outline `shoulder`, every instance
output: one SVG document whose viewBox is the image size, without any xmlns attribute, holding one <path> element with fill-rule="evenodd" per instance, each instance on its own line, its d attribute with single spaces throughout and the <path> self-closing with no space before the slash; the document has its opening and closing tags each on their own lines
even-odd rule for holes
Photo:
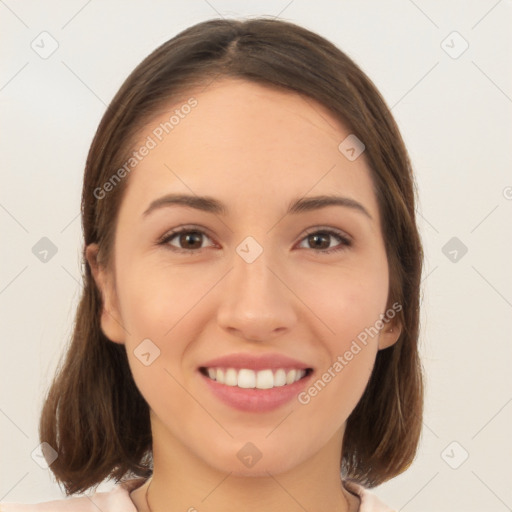
<svg viewBox="0 0 512 512">
<path fill-rule="evenodd" d="M 144 483 L 145 479 L 141 478 L 137 478 L 115 484 L 111 491 L 105 492 L 95 492 L 92 496 L 69 497 L 64 499 L 31 504 L 10 502 L 0 502 L 0 512 L 97 512 L 100 510 L 103 512 L 137 512 L 135 506 L 130 498 L 129 493 Z"/>
<path fill-rule="evenodd" d="M 358 512 L 395 512 L 394 510 L 386 505 L 371 491 L 361 485 L 351 481 L 344 480 L 344 485 L 346 489 L 360 498 L 360 507 Z"/>
</svg>

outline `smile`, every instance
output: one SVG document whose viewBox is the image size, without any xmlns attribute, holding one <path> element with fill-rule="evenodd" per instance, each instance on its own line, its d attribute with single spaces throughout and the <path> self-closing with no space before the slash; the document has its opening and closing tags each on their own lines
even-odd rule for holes
<svg viewBox="0 0 512 512">
<path fill-rule="evenodd" d="M 210 379 L 224 385 L 246 389 L 270 389 L 290 385 L 300 380 L 311 373 L 312 369 L 283 369 L 285 368 L 255 370 L 244 368 L 237 369 L 233 368 L 226 368 L 202 367 L 200 369 L 201 373 Z"/>
</svg>

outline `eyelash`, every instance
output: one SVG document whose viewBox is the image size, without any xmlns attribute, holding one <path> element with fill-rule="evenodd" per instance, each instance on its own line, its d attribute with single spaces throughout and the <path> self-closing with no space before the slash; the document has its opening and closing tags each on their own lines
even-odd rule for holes
<svg viewBox="0 0 512 512">
<path fill-rule="evenodd" d="M 317 250 L 311 249 L 315 252 L 323 254 L 329 254 L 342 251 L 352 246 L 352 241 L 341 232 L 328 228 L 310 228 L 300 242 L 304 240 L 308 237 L 315 234 L 321 234 L 336 237 L 340 242 L 342 247 L 337 247 L 326 249 Z M 170 245 L 169 242 L 178 235 L 184 234 L 195 233 L 203 235 L 211 239 L 203 230 L 193 227 L 182 227 L 165 234 L 156 244 L 166 246 L 171 250 L 178 253 L 193 255 L 206 248 L 193 249 L 191 250 L 181 249 Z"/>
</svg>

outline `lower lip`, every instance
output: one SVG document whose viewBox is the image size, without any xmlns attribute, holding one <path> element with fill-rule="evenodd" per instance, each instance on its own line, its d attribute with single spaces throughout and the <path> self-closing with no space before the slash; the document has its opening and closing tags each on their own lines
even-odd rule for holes
<svg viewBox="0 0 512 512">
<path fill-rule="evenodd" d="M 236 409 L 248 412 L 266 412 L 276 409 L 289 402 L 301 392 L 310 380 L 312 373 L 304 377 L 298 381 L 288 385 L 276 387 L 269 389 L 262 389 L 250 388 L 248 389 L 225 385 L 213 380 L 199 372 L 199 374 L 205 381 L 212 393 L 224 403 Z"/>
</svg>

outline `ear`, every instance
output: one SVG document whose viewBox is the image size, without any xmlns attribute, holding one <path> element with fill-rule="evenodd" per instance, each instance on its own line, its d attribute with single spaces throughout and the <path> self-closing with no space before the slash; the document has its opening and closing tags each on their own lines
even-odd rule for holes
<svg viewBox="0 0 512 512">
<path fill-rule="evenodd" d="M 117 343 L 124 344 L 125 340 L 126 331 L 123 326 L 119 309 L 116 291 L 113 285 L 113 279 L 111 275 L 98 261 L 98 253 L 99 247 L 97 243 L 87 245 L 85 253 L 86 258 L 94 278 L 94 280 L 100 291 L 102 297 L 101 328 L 106 337 L 112 341 Z"/>
<path fill-rule="evenodd" d="M 379 341 L 378 345 L 380 350 L 387 348 L 391 346 L 397 342 L 402 332 L 402 324 L 398 321 L 390 322 L 386 323 L 380 332 L 379 337 Z"/>
</svg>

